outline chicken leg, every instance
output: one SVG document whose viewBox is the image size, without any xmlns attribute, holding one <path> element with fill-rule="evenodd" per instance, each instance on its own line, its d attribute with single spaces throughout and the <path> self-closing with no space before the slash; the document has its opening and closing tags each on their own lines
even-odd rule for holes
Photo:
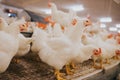
<svg viewBox="0 0 120 80">
<path fill-rule="evenodd" d="M 103 67 L 103 59 L 101 57 L 100 64 L 100 69 L 104 68 Z"/>
<path fill-rule="evenodd" d="M 110 60 L 107 58 L 105 63 L 108 64 L 110 64 Z"/>
<path fill-rule="evenodd" d="M 95 67 L 95 59 L 93 59 L 93 67 Z"/>
<path fill-rule="evenodd" d="M 100 59 L 100 65 L 98 66 L 96 65 L 96 61 L 97 60 L 93 59 L 93 67 L 97 69 L 102 69 L 103 67 L 103 61 L 104 60 Z"/>
<path fill-rule="evenodd" d="M 19 59 L 15 59 L 14 57 L 13 62 L 18 63 L 21 61 Z"/>
<path fill-rule="evenodd" d="M 57 68 L 55 71 L 55 75 L 57 79 L 58 80 L 67 80 L 64 78 L 61 77 L 65 74 L 61 73 L 60 72 Z"/>
<path fill-rule="evenodd" d="M 73 61 L 72 63 L 71 61 L 71 65 L 73 69 L 77 69 L 78 68 Z"/>
<path fill-rule="evenodd" d="M 72 75 L 73 73 L 70 67 L 70 63 L 69 63 L 65 65 L 66 72 L 68 75 Z"/>
<path fill-rule="evenodd" d="M 116 55 L 115 58 L 117 60 L 119 60 L 119 55 Z"/>
<path fill-rule="evenodd" d="M 96 61 L 97 60 L 93 59 L 93 68 L 97 68 Z"/>
<path fill-rule="evenodd" d="M 93 67 L 98 69 L 102 68 L 103 64 L 102 54 L 101 56 L 102 52 L 101 48 L 97 49 L 99 50 L 96 49 L 92 52 L 94 53 L 93 58 Z M 98 66 L 94 63 L 96 63 L 96 61 L 95 57 L 97 57 L 98 60 L 100 57 L 100 66 Z"/>
</svg>

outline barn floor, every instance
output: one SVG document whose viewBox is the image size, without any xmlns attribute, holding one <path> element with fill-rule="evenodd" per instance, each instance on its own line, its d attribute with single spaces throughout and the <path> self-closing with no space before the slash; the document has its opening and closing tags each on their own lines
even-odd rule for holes
<svg viewBox="0 0 120 80">
<path fill-rule="evenodd" d="M 8 68 L 4 73 L 0 74 L 0 80 L 56 80 L 55 76 L 54 75 L 54 69 L 48 65 L 42 62 L 36 54 L 32 54 L 30 51 L 29 54 L 28 54 L 23 57 L 14 57 L 10 64 Z M 82 64 L 77 65 L 79 66 L 79 69 L 75 71 L 75 74 L 74 75 L 64 76 L 68 79 L 67 80 L 73 79 L 72 80 L 74 80 L 74 79 L 81 80 L 76 78 L 81 77 L 87 74 L 89 74 L 97 70 L 93 68 L 92 67 L 92 61 L 90 60 L 85 62 Z M 18 63 L 15 62 L 15 59 L 18 59 Z M 86 78 L 86 79 L 84 78 L 84 80 L 90 80 Z M 111 62 L 113 61 L 110 62 L 115 63 L 116 61 Z M 64 68 L 62 71 L 65 72 Z M 94 78 L 90 79 L 93 80 L 93 79 Z M 110 65 L 105 65 L 108 66 Z"/>
</svg>

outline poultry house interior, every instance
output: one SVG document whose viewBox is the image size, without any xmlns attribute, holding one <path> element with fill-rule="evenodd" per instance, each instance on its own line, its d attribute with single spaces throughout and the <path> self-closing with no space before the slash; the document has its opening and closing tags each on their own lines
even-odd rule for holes
<svg viewBox="0 0 120 80">
<path fill-rule="evenodd" d="M 0 46 L 0 80 L 120 80 L 120 10 L 120 0 L 63 0 L 26 0 L 28 1 L 22 0 L 0 0 Z"/>
</svg>

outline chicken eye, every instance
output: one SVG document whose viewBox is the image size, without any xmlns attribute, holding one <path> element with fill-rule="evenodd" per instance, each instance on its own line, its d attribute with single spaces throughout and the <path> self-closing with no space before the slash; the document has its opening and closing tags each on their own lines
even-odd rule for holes
<svg viewBox="0 0 120 80">
<path fill-rule="evenodd" d="M 97 53 L 99 51 L 95 49 L 95 50 L 92 51 L 95 53 Z"/>
<path fill-rule="evenodd" d="M 87 19 L 86 22 L 89 22 Z"/>
<path fill-rule="evenodd" d="M 24 23 L 22 26 L 25 27 Z"/>
</svg>

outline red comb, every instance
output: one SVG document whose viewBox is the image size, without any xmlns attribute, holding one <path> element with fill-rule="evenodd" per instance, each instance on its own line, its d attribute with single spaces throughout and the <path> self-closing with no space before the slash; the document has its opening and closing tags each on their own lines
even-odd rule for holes
<svg viewBox="0 0 120 80">
<path fill-rule="evenodd" d="M 100 47 L 99 50 L 100 54 L 102 52 Z"/>
</svg>

